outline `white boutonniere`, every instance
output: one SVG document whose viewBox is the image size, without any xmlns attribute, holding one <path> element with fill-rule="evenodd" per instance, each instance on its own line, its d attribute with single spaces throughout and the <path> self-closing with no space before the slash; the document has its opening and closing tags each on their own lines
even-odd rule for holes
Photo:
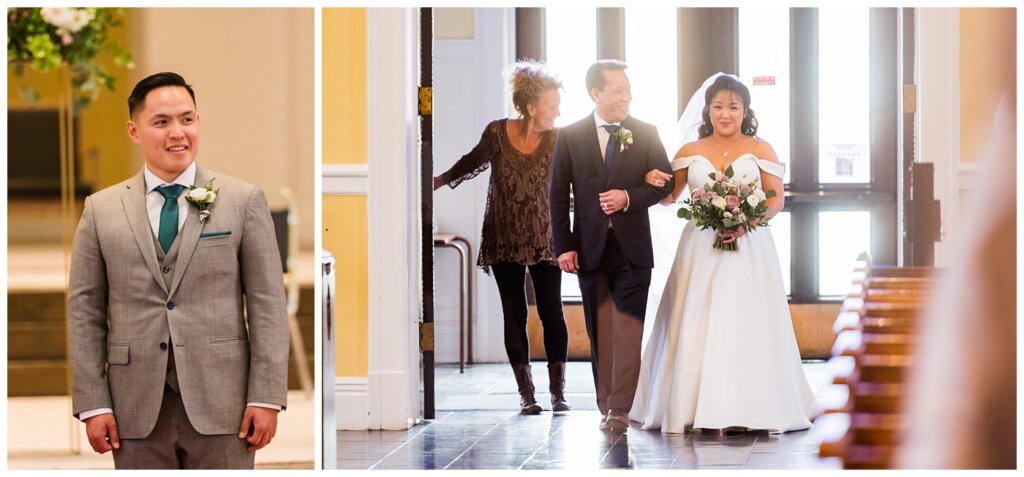
<svg viewBox="0 0 1024 477">
<path fill-rule="evenodd" d="M 619 143 L 619 152 L 623 152 L 628 149 L 629 146 L 633 144 L 633 137 L 632 132 L 628 129 L 624 127 L 620 127 L 614 134 Z"/>
<path fill-rule="evenodd" d="M 200 222 L 203 222 L 211 216 L 210 209 L 214 202 L 217 196 L 217 189 L 213 185 L 213 179 L 202 187 L 191 186 L 189 190 L 186 194 L 186 200 L 198 209 L 198 215 Z"/>
</svg>

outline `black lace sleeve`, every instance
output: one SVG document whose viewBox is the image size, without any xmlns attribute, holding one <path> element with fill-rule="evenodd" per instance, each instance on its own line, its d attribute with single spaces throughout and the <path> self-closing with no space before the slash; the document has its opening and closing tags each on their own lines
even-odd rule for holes
<svg viewBox="0 0 1024 477">
<path fill-rule="evenodd" d="M 442 180 L 453 189 L 464 181 L 471 179 L 487 169 L 490 165 L 492 159 L 498 148 L 498 137 L 496 128 L 500 127 L 501 121 L 493 121 L 485 129 L 478 144 L 468 153 L 460 159 L 447 171 L 441 175 Z"/>
</svg>

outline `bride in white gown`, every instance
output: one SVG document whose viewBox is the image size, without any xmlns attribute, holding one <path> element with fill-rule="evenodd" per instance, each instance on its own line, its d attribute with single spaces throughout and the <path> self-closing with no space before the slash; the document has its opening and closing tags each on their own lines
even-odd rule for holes
<svg viewBox="0 0 1024 477">
<path fill-rule="evenodd" d="M 804 373 L 792 325 L 779 262 L 770 227 L 722 235 L 727 242 L 736 242 L 738 251 L 714 250 L 715 230 L 697 230 L 691 221 L 684 228 L 642 359 L 639 381 L 629 419 L 640 422 L 643 429 L 660 429 L 666 433 L 681 433 L 692 428 L 721 429 L 742 428 L 783 432 L 807 429 L 817 410 L 812 391 Z M 776 197 L 767 199 L 771 217 L 783 208 L 783 168 L 770 145 L 756 137 L 757 122 L 750 108 L 749 90 L 734 77 L 720 73 L 708 79 L 690 102 L 680 124 L 698 132 L 698 140 L 683 144 L 671 164 L 677 186 L 665 203 L 673 203 L 687 185 L 692 192 L 711 180 L 708 174 L 733 168 L 734 176 L 759 180 L 763 190 L 776 189 Z M 654 170 L 648 174 L 648 181 L 655 185 L 671 176 Z"/>
</svg>

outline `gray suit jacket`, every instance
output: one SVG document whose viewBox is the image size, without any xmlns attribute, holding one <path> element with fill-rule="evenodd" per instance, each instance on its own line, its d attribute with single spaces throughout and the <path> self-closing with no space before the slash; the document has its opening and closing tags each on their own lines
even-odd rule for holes
<svg viewBox="0 0 1024 477">
<path fill-rule="evenodd" d="M 262 191 L 250 184 L 197 167 L 195 183 L 204 186 L 212 177 L 219 191 L 208 219 L 201 224 L 195 207 L 189 204 L 185 223 L 177 237 L 179 252 L 170 289 L 163 282 L 147 213 L 143 173 L 88 197 L 74 238 L 67 306 L 74 414 L 98 408 L 113 408 L 121 438 L 143 438 L 150 434 L 157 420 L 165 383 L 169 341 L 173 343 L 176 369 L 181 396 L 192 426 L 203 435 L 238 433 L 247 401 L 286 405 L 289 344 L 285 294 L 280 258 L 269 210 Z M 200 236 L 216 232 L 231 232 L 208 237 Z"/>
</svg>

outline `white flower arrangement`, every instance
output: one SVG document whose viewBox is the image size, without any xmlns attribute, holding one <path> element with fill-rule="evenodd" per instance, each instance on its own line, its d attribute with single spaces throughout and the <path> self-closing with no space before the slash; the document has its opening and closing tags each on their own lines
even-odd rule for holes
<svg viewBox="0 0 1024 477">
<path fill-rule="evenodd" d="M 191 186 L 189 190 L 186 194 L 186 201 L 194 206 L 199 210 L 198 215 L 200 222 L 203 222 L 211 216 L 210 209 L 217 197 L 217 189 L 213 187 L 213 179 L 202 187 Z"/>
<path fill-rule="evenodd" d="M 79 8 L 48 7 L 44 8 L 6 8 L 8 40 L 8 64 L 16 77 L 22 77 L 26 69 L 44 74 L 64 66 L 70 74 L 73 112 L 77 115 L 98 97 L 101 88 L 114 89 L 116 78 L 114 73 L 108 71 L 111 64 L 116 68 L 132 69 L 134 65 L 131 54 L 115 37 L 115 30 L 122 28 L 125 10 L 117 8 Z M 39 101 L 39 93 L 30 82 L 21 81 L 17 86 L 19 95 L 24 102 L 30 105 Z"/>
<path fill-rule="evenodd" d="M 620 127 L 614 134 L 619 144 L 619 152 L 623 152 L 628 149 L 629 146 L 633 144 L 633 137 L 632 132 L 628 129 L 624 127 Z"/>
<path fill-rule="evenodd" d="M 57 34 L 63 36 L 76 33 L 95 18 L 95 10 L 84 8 L 41 8 L 40 13 L 44 20 L 57 28 Z M 70 43 L 70 39 L 64 43 L 66 44 Z"/>
</svg>

